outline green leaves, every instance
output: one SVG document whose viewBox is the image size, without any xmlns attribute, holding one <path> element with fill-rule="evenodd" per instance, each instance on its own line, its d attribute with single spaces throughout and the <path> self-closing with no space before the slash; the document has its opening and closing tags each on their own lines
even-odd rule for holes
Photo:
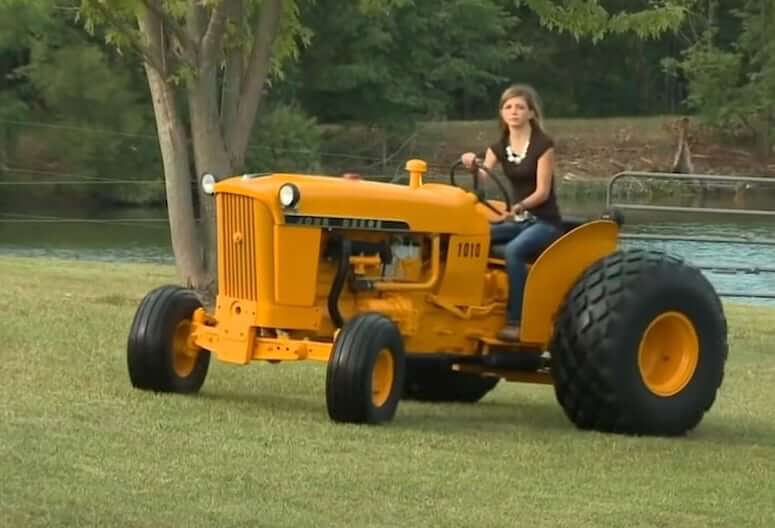
<svg viewBox="0 0 775 528">
<path fill-rule="evenodd" d="M 43 33 L 50 22 L 52 15 L 51 2 L 42 0 L 0 0 L 0 50 L 17 50 L 26 48 L 36 35 Z"/>
<path fill-rule="evenodd" d="M 675 68 L 689 80 L 689 95 L 686 101 L 690 108 L 699 111 L 708 124 L 718 129 L 724 135 L 754 138 L 762 142 L 762 154 L 766 156 L 770 149 L 772 132 L 775 125 L 775 30 L 775 9 L 770 0 L 745 0 L 735 2 L 717 15 L 715 11 L 721 5 L 712 2 L 706 16 L 707 26 L 700 39 L 685 51 L 681 60 L 674 64 Z M 717 19 L 727 22 L 736 18 L 740 28 L 728 33 L 735 35 L 729 41 L 719 36 L 721 26 Z"/>
<path fill-rule="evenodd" d="M 597 42 L 608 34 L 615 34 L 633 32 L 642 38 L 654 38 L 666 32 L 677 30 L 687 13 L 683 2 L 674 2 L 666 1 L 652 4 L 642 10 L 610 12 L 596 0 L 567 0 L 560 2 L 549 0 L 516 0 L 517 5 L 526 5 L 539 16 L 543 25 L 549 29 L 558 32 L 568 32 L 577 38 L 589 37 Z"/>
<path fill-rule="evenodd" d="M 302 55 L 301 96 L 308 108 L 325 120 L 357 119 L 386 126 L 401 123 L 409 127 L 420 116 L 444 115 L 457 94 L 464 92 L 473 97 L 486 97 L 487 86 L 506 80 L 501 71 L 524 49 L 514 39 L 517 20 L 506 8 L 491 0 L 426 0 L 414 2 L 383 2 L 378 10 L 375 2 L 345 7 L 335 0 L 319 0 L 306 17 L 308 25 L 316 32 L 311 47 Z"/>
</svg>

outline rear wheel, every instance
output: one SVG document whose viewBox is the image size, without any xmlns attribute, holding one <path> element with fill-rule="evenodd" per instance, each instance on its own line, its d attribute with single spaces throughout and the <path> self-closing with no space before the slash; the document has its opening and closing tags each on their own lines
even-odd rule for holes
<svg viewBox="0 0 775 528">
<path fill-rule="evenodd" d="M 551 350 L 556 397 L 567 415 L 579 428 L 635 434 L 680 435 L 696 427 L 712 405 L 722 382 L 728 348 L 725 317 L 717 293 L 700 271 L 662 253 L 642 250 L 613 253 L 587 271 L 570 293 L 560 316 Z"/>
<path fill-rule="evenodd" d="M 199 391 L 206 377 L 210 359 L 210 352 L 194 345 L 191 340 L 191 324 L 194 312 L 203 306 L 193 291 L 175 286 L 163 286 L 148 293 L 139 306 L 135 315 L 130 329 L 127 348 L 127 359 L 130 381 L 135 388 L 160 392 L 193 393 Z"/>
<path fill-rule="evenodd" d="M 378 424 L 392 420 L 396 412 L 404 381 L 405 363 L 403 343 L 399 330 L 391 320 L 379 313 L 365 313 L 357 316 L 348 322 L 337 336 L 328 365 L 326 383 L 326 398 L 330 419 L 341 422 Z"/>
</svg>

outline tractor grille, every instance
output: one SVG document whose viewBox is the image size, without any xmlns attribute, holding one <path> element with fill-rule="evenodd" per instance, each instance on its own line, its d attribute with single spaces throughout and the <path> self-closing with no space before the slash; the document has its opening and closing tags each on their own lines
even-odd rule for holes
<svg viewBox="0 0 775 528">
<path fill-rule="evenodd" d="M 252 301 L 257 301 L 257 273 L 256 256 L 255 207 L 253 199 L 244 196 L 228 194 L 221 194 L 219 235 L 221 252 L 220 273 L 222 282 L 219 289 L 225 296 Z"/>
</svg>

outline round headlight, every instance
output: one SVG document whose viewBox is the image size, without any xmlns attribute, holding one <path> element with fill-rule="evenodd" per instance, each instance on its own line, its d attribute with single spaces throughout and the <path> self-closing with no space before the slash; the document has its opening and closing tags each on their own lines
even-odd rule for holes
<svg viewBox="0 0 775 528">
<path fill-rule="evenodd" d="M 204 193 L 210 195 L 214 194 L 214 190 L 216 182 L 215 177 L 211 174 L 207 173 L 202 176 L 201 182 L 201 186 Z"/>
<path fill-rule="evenodd" d="M 287 208 L 293 207 L 297 205 L 299 201 L 300 197 L 300 192 L 298 188 L 294 185 L 289 183 L 282 186 L 279 191 L 279 200 L 282 207 Z"/>
</svg>

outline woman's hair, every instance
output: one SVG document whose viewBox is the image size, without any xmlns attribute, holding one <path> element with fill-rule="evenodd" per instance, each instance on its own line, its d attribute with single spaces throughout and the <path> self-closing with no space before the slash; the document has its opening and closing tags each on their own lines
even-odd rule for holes
<svg viewBox="0 0 775 528">
<path fill-rule="evenodd" d="M 533 111 L 535 117 L 530 120 L 532 126 L 537 128 L 543 130 L 543 114 L 539 97 L 535 89 L 528 85 L 524 84 L 514 84 L 509 87 L 502 93 L 498 109 L 498 116 L 499 128 L 504 136 L 509 135 L 509 129 L 507 125 L 503 120 L 501 116 L 500 111 L 507 100 L 516 97 L 520 97 L 524 99 L 527 104 L 529 109 Z"/>
</svg>

